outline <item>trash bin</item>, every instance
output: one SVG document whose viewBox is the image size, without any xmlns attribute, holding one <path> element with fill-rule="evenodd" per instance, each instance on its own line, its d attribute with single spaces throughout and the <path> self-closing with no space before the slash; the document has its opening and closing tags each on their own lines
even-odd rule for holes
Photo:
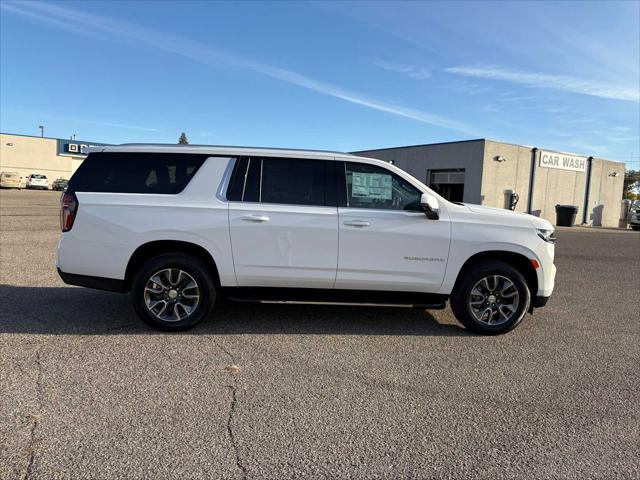
<svg viewBox="0 0 640 480">
<path fill-rule="evenodd" d="M 573 205 L 559 205 L 559 204 L 555 206 L 556 212 L 556 226 L 567 226 L 572 227 L 575 223 L 575 219 L 578 211 L 578 207 Z"/>
</svg>

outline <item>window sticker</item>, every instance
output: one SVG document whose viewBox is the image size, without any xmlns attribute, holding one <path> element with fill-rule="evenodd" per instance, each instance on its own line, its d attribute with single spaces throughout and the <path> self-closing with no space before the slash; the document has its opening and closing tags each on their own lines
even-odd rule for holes
<svg viewBox="0 0 640 480">
<path fill-rule="evenodd" d="M 373 199 L 392 200 L 392 176 L 390 175 L 375 173 L 352 172 L 352 197 L 365 197 Z"/>
</svg>

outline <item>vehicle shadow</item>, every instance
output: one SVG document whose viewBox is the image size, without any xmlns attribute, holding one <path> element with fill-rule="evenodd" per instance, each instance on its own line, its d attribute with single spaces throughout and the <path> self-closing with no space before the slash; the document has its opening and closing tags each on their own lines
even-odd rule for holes
<svg viewBox="0 0 640 480">
<path fill-rule="evenodd" d="M 467 335 L 466 331 L 458 325 L 440 323 L 426 311 L 419 309 L 388 307 L 239 303 L 223 301 L 216 308 L 210 317 L 193 329 L 179 334 L 308 334 L 448 336 Z M 126 295 L 72 287 L 32 287 L 0 285 L 0 296 L 3 300 L 0 309 L 0 333 L 19 334 L 74 335 L 161 334 L 143 323 L 134 312 Z"/>
</svg>

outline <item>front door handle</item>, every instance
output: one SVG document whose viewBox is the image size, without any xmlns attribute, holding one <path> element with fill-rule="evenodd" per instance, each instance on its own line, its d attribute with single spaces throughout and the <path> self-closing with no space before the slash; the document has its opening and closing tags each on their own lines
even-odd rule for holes
<svg viewBox="0 0 640 480">
<path fill-rule="evenodd" d="M 268 216 L 260 215 L 247 215 L 240 218 L 244 221 L 259 223 L 266 222 L 270 221 Z"/>
<path fill-rule="evenodd" d="M 350 220 L 344 222 L 344 225 L 358 227 L 366 227 L 370 226 L 370 222 L 362 220 Z"/>
</svg>

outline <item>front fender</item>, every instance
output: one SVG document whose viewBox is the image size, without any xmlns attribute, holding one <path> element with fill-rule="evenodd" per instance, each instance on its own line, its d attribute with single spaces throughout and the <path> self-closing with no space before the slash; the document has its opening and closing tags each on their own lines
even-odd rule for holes
<svg viewBox="0 0 640 480">
<path fill-rule="evenodd" d="M 451 252 L 445 275 L 444 281 L 441 287 L 437 293 L 444 294 L 451 294 L 459 274 L 466 262 L 474 256 L 480 254 L 488 252 L 504 252 L 518 254 L 530 260 L 534 259 L 538 262 L 539 268 L 535 269 L 538 285 L 538 292 L 531 292 L 536 295 L 540 290 L 540 286 L 544 285 L 545 279 L 542 267 L 544 263 L 543 258 L 534 250 L 524 245 L 505 242 L 490 242 L 482 243 L 464 242 L 465 246 L 457 244 L 453 240 Z"/>
</svg>

